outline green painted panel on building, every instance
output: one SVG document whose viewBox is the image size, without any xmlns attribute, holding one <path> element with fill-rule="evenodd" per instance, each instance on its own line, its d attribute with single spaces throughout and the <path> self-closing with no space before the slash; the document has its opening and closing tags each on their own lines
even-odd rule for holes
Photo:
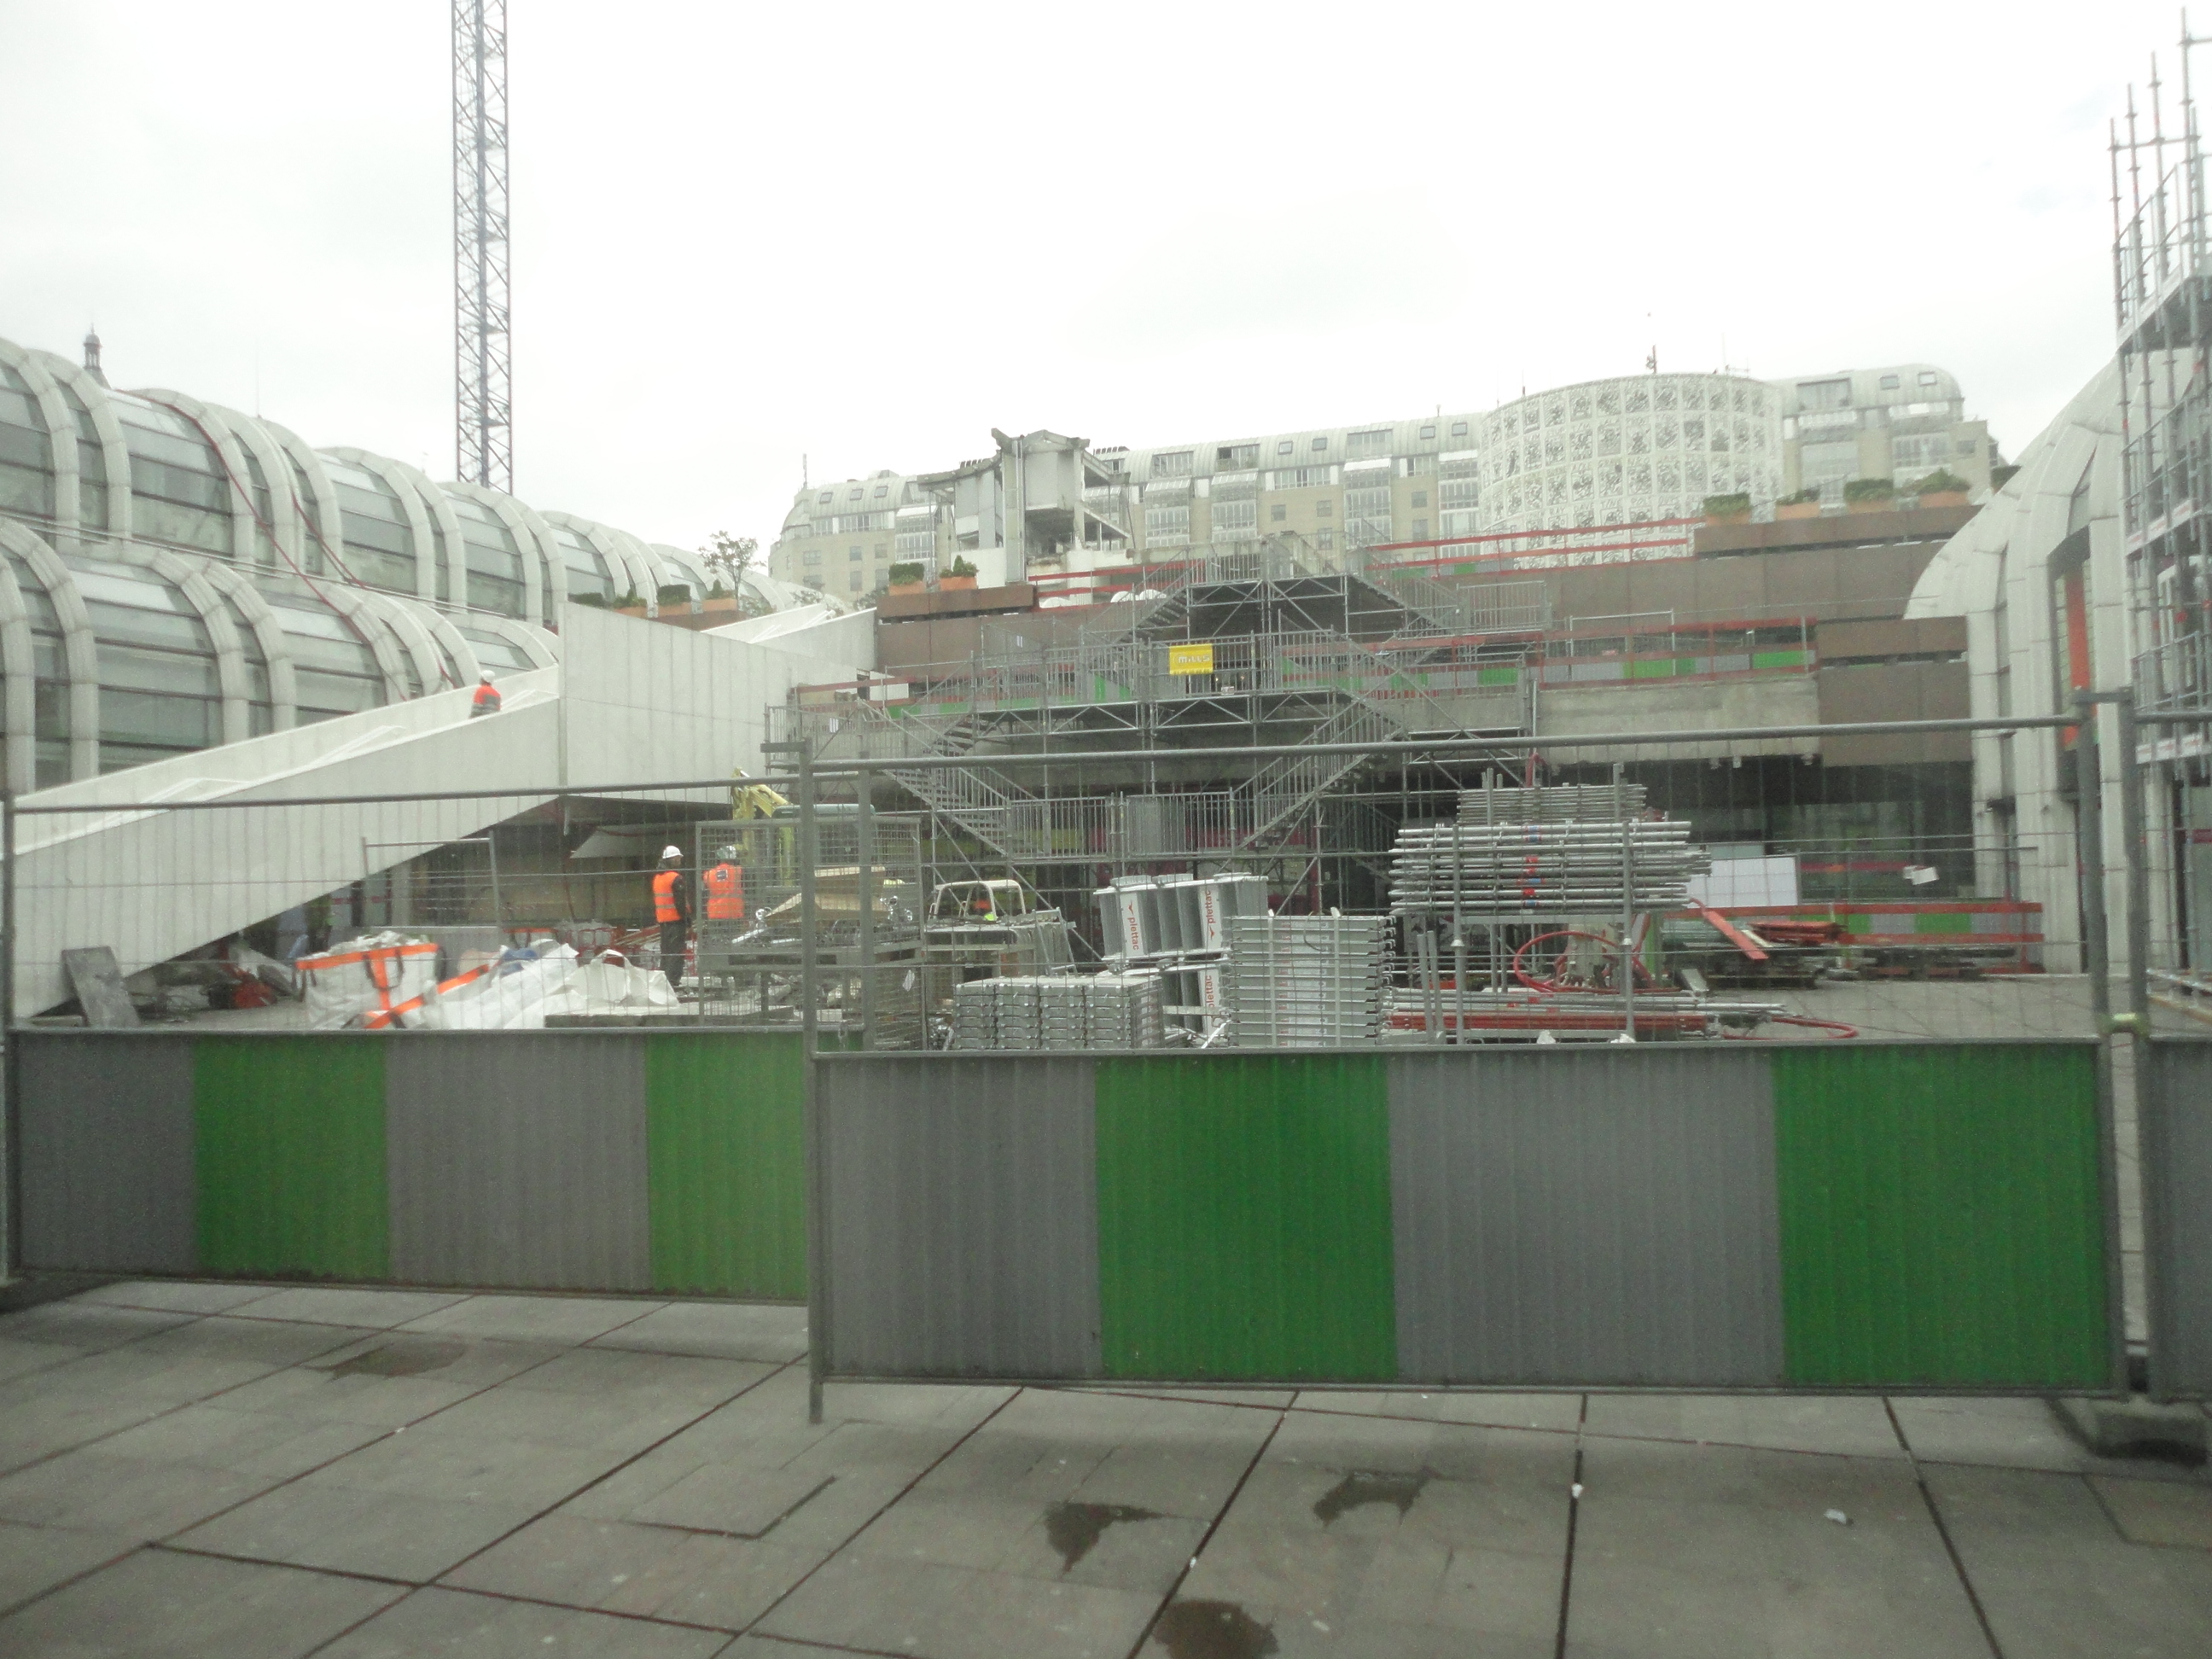
<svg viewBox="0 0 2212 1659">
<path fill-rule="evenodd" d="M 1669 658 L 1632 659 L 1626 664 L 1626 677 L 1632 679 L 1644 679 L 1674 678 L 1696 672 L 1694 660 Z"/>
<path fill-rule="evenodd" d="M 803 1051 L 796 1034 L 655 1032 L 645 1043 L 651 1274 L 656 1289 L 739 1297 L 799 1299 L 806 1294 Z"/>
<path fill-rule="evenodd" d="M 377 1279 L 389 1277 L 383 1037 L 318 1036 L 301 1037 L 207 1038 L 194 1046 L 194 1099 L 199 1262 L 210 1273 Z"/>
<path fill-rule="evenodd" d="M 1784 650 L 1752 653 L 1751 665 L 1755 669 L 1798 668 L 1807 665 L 1808 653 L 1801 650 Z"/>
<path fill-rule="evenodd" d="M 2107 1313 L 2093 1051 L 2082 1045 L 1917 1045 L 1860 1048 L 1841 1046 L 1779 1050 L 1772 1054 L 1788 1382 L 1797 1386 L 2103 1387 L 2108 1381 Z"/>
<path fill-rule="evenodd" d="M 1480 685 L 1514 685 L 1519 683 L 1522 672 L 1516 666 L 1486 667 L 1479 669 L 1477 674 L 1477 684 Z"/>
<path fill-rule="evenodd" d="M 1923 913 L 1915 916 L 1913 931 L 1917 933 L 1948 934 L 1971 934 L 1973 931 L 1973 915 L 1969 913 Z"/>
<path fill-rule="evenodd" d="M 1096 1085 L 1103 1349 L 1107 1375 L 1158 1379 L 1391 1380 L 1396 1372 L 1386 1061 L 1379 1054 L 1101 1060 Z"/>
</svg>

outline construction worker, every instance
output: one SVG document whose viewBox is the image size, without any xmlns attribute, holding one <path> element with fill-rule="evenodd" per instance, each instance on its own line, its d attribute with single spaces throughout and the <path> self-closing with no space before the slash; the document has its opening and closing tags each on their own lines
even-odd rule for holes
<svg viewBox="0 0 2212 1659">
<path fill-rule="evenodd" d="M 717 864 L 707 871 L 702 879 L 705 890 L 705 916 L 709 921 L 743 921 L 744 910 L 742 871 L 737 863 L 737 848 L 732 845 L 723 845 L 716 850 Z"/>
<path fill-rule="evenodd" d="M 690 893 L 681 866 L 683 855 L 678 846 L 665 847 L 659 870 L 652 879 L 662 969 L 672 987 L 679 989 L 684 969 L 690 912 Z"/>
<path fill-rule="evenodd" d="M 470 715 L 471 719 L 499 713 L 501 706 L 501 694 L 495 688 L 493 672 L 486 668 L 480 672 L 479 683 L 474 692 Z"/>
</svg>

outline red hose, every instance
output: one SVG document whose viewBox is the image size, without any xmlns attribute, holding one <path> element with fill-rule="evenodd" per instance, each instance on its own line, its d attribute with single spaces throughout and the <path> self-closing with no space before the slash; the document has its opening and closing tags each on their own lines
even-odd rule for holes
<svg viewBox="0 0 2212 1659">
<path fill-rule="evenodd" d="M 1619 945 L 1604 935 L 1571 929 L 1561 929 L 1534 936 L 1516 951 L 1510 963 L 1511 972 L 1526 988 L 1537 991 L 1554 994 L 1582 988 L 1567 985 L 1557 978 L 1534 978 L 1522 965 L 1523 956 L 1537 945 L 1553 939 L 1579 939 L 1601 945 L 1618 956 Z M 1650 987 L 1656 984 L 1648 971 L 1632 956 L 1635 974 L 1643 983 Z"/>
</svg>

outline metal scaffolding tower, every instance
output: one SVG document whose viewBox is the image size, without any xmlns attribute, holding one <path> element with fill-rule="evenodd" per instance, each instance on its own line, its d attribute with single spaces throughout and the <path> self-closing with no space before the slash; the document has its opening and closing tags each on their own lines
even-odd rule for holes
<svg viewBox="0 0 2212 1659">
<path fill-rule="evenodd" d="M 512 445 L 506 0 L 453 0 L 453 162 L 456 295 L 457 478 L 510 493 L 514 487 Z"/>
</svg>

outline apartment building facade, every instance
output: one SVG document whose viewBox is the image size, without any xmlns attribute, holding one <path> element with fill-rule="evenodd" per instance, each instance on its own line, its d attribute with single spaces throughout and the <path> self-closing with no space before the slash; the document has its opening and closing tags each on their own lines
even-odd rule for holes
<svg viewBox="0 0 2212 1659">
<path fill-rule="evenodd" d="M 1866 370 L 1841 371 L 1776 383 L 1781 416 L 1782 486 L 1786 497 L 1816 492 L 1824 504 L 1840 503 L 1849 483 L 1861 480 L 1888 480 L 1900 495 L 1939 470 L 1959 477 L 1978 495 L 1992 487 L 1991 471 L 2003 460 L 1983 420 L 1966 419 L 1963 395 L 1954 377 L 1932 364 L 1909 363 Z"/>
</svg>

